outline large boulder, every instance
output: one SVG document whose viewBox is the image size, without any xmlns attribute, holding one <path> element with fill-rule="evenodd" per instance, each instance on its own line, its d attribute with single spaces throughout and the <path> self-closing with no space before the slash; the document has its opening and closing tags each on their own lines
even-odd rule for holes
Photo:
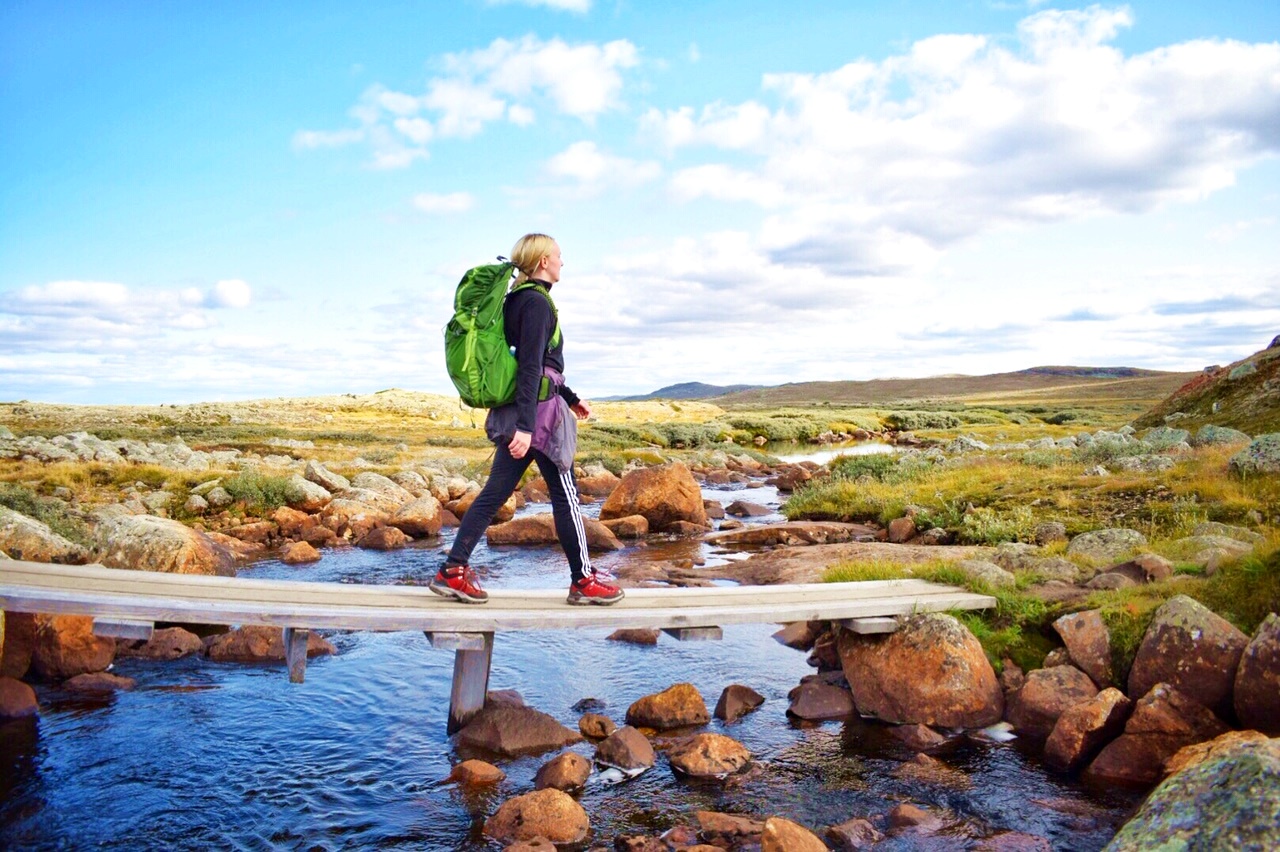
<svg viewBox="0 0 1280 852">
<path fill-rule="evenodd" d="M 263 625 L 248 625 L 226 633 L 210 637 L 204 641 L 205 652 L 211 661 L 230 662 L 253 663 L 283 661 L 286 657 L 282 628 Z M 308 633 L 307 657 L 336 654 L 336 648 L 313 631 Z"/>
<path fill-rule="evenodd" d="M 1061 637 L 1074 665 L 1086 673 L 1101 690 L 1113 685 L 1112 663 L 1109 632 L 1098 609 L 1063 615 L 1052 624 Z"/>
<path fill-rule="evenodd" d="M 1109 686 L 1090 699 L 1068 708 L 1058 719 L 1045 745 L 1045 761 L 1049 766 L 1062 771 L 1073 772 L 1093 759 L 1101 748 L 1121 733 L 1133 704 L 1120 690 Z"/>
<path fill-rule="evenodd" d="M 548 788 L 517 796 L 504 802 L 484 824 L 484 834 L 506 844 L 521 841 L 529 841 L 542 837 L 556 844 L 577 844 L 585 838 L 590 828 L 589 818 L 584 808 L 569 795 L 557 789 Z"/>
<path fill-rule="evenodd" d="M 652 530 L 661 532 L 677 522 L 682 521 L 705 527 L 709 526 L 700 488 L 689 469 L 683 463 L 674 462 L 663 465 L 633 470 L 626 474 L 601 507 L 600 520 L 621 518 L 632 515 L 641 515 L 646 518 Z"/>
<path fill-rule="evenodd" d="M 862 635 L 842 630 L 838 644 L 839 657 L 859 712 L 898 724 L 918 723 L 946 727 L 980 728 L 999 722 L 1004 713 L 1004 698 L 993 669 L 977 639 L 952 616 L 930 612 L 909 617 L 896 632 L 886 635 Z"/>
<path fill-rule="evenodd" d="M 3 635 L 3 646 L 0 650 L 0 677 L 22 678 L 29 671 L 33 652 L 36 630 L 36 614 L 20 612 L 4 612 L 2 629 Z"/>
<path fill-rule="evenodd" d="M 332 494 L 325 488 L 297 474 L 293 474 L 288 481 L 287 501 L 288 507 L 300 511 L 311 513 L 319 511 L 332 499 Z"/>
<path fill-rule="evenodd" d="M 1210 424 L 1206 424 L 1199 429 L 1189 442 L 1194 447 L 1214 445 L 1248 444 L 1252 438 L 1246 433 L 1229 427 L 1223 427 Z"/>
<path fill-rule="evenodd" d="M 765 822 L 761 838 L 761 852 L 827 852 L 827 846 L 822 840 L 806 828 L 796 823 L 781 817 L 771 817 Z"/>
<path fill-rule="evenodd" d="M 1147 546 L 1147 539 L 1138 531 L 1122 528 L 1111 528 L 1084 533 L 1073 538 L 1066 549 L 1069 556 L 1078 556 L 1096 562 L 1115 562 L 1126 558 L 1138 550 Z"/>
<path fill-rule="evenodd" d="M 1038 669 L 1027 674 L 1024 684 L 1011 698 L 1007 712 L 1008 720 L 1020 734 L 1042 739 L 1048 737 L 1061 717 L 1067 710 L 1092 698 L 1098 693 L 1098 688 L 1087 674 L 1070 665 L 1061 665 L 1048 668 Z"/>
<path fill-rule="evenodd" d="M 202 532 L 187 527 L 180 522 L 146 515 L 128 515 L 102 520 L 97 529 L 98 542 L 97 559 L 107 567 L 181 574 L 235 576 L 235 560 L 228 549 L 218 544 Z"/>
<path fill-rule="evenodd" d="M 1241 476 L 1263 475 L 1280 473 L 1280 433 L 1271 433 L 1258 436 L 1245 448 L 1231 458 L 1229 462 L 1229 469 L 1234 473 Z"/>
<path fill-rule="evenodd" d="M 656 760 L 656 755 L 648 739 L 634 727 L 628 725 L 616 730 L 600 743 L 595 754 L 595 761 L 603 766 L 614 767 L 626 771 L 652 767 Z"/>
<path fill-rule="evenodd" d="M 35 632 L 30 669 L 46 680 L 64 680 L 86 673 L 105 671 L 113 662 L 115 654 L 115 640 L 93 635 L 93 618 L 79 615 L 38 615 L 35 620 Z"/>
<path fill-rule="evenodd" d="M 393 516 L 387 511 L 356 499 L 351 499 L 340 495 L 353 493 L 352 490 L 347 490 L 327 504 L 320 514 L 321 523 L 338 537 L 358 540 L 374 528 L 386 525 Z M 391 511 L 399 511 L 397 507 Z"/>
<path fill-rule="evenodd" d="M 358 474 L 351 479 L 351 488 L 369 490 L 379 494 L 385 499 L 398 505 L 403 505 L 415 500 L 415 495 L 389 478 L 380 474 L 367 471 Z"/>
<path fill-rule="evenodd" d="M 39 709 L 37 697 L 31 686 L 15 678 L 0 675 L 0 721 L 36 715 Z"/>
<path fill-rule="evenodd" d="M 181 627 L 177 626 L 155 630 L 149 640 L 117 640 L 116 653 L 118 657 L 134 657 L 153 660 L 172 660 L 203 652 L 204 646 L 199 636 Z"/>
<path fill-rule="evenodd" d="M 704 700 L 694 685 L 687 683 L 678 683 L 661 692 L 642 697 L 629 706 L 626 715 L 627 725 L 665 730 L 680 727 L 706 724 L 710 719 Z"/>
<path fill-rule="evenodd" d="M 1280 736 L 1280 615 L 1271 612 L 1262 623 L 1242 654 L 1234 683 L 1234 706 L 1237 717 L 1242 726 L 1259 730 L 1271 736 Z"/>
<path fill-rule="evenodd" d="M 1125 824 L 1106 847 L 1106 852 L 1135 852 L 1154 849 L 1206 849 L 1259 850 L 1280 848 L 1280 758 L 1275 749 L 1255 744 L 1243 743 L 1170 777 L 1151 793 L 1135 815 Z"/>
<path fill-rule="evenodd" d="M 571 751 L 562 753 L 539 768 L 535 776 L 534 783 L 535 789 L 552 788 L 565 791 L 578 790 L 584 786 L 591 773 L 591 762 L 581 755 Z"/>
<path fill-rule="evenodd" d="M 720 734 L 702 733 L 673 744 L 668 753 L 668 759 L 673 769 L 682 775 L 698 778 L 721 778 L 740 771 L 750 762 L 751 756 L 746 747 L 732 738 Z"/>
<path fill-rule="evenodd" d="M 506 756 L 540 753 L 584 740 L 583 736 L 577 731 L 569 729 L 547 714 L 529 707 L 490 703 L 458 733 L 458 744 Z"/>
<path fill-rule="evenodd" d="M 1144 695 L 1158 683 L 1166 683 L 1226 719 L 1233 714 L 1233 691 L 1237 668 L 1249 638 L 1241 631 L 1190 597 L 1177 594 L 1157 610 L 1137 652 L 1128 679 L 1128 695 Z"/>
<path fill-rule="evenodd" d="M 391 518 L 389 524 L 414 537 L 424 537 L 438 534 L 442 526 L 441 505 L 435 497 L 428 494 L 403 505 Z"/>
<path fill-rule="evenodd" d="M 854 702 L 850 690 L 824 682 L 819 679 L 807 679 L 787 693 L 790 703 L 787 710 L 789 716 L 808 721 L 821 721 L 845 719 L 854 714 L 855 710 Z"/>
<path fill-rule="evenodd" d="M 538 545 L 553 544 L 559 541 L 554 522 L 554 516 L 550 513 L 542 512 L 522 516 L 503 523 L 497 523 L 488 527 L 485 534 L 489 543 L 496 545 Z M 623 546 L 616 536 L 601 522 L 588 518 L 583 518 L 584 531 L 586 532 L 588 549 L 594 551 L 606 551 L 621 550 Z"/>
<path fill-rule="evenodd" d="M 346 478 L 327 469 L 323 463 L 310 459 L 306 464 L 303 475 L 305 479 L 320 486 L 330 493 L 341 491 L 351 487 L 350 481 Z"/>
<path fill-rule="evenodd" d="M 713 713 L 714 717 L 728 722 L 732 722 L 759 707 L 765 700 L 764 696 L 748 686 L 737 684 L 731 684 L 723 690 Z"/>
<path fill-rule="evenodd" d="M 14 560 L 61 564 L 83 564 L 89 560 L 89 552 L 83 547 L 54 532 L 44 523 L 4 506 L 0 506 L 0 551 Z"/>
<path fill-rule="evenodd" d="M 1226 732 L 1227 728 L 1210 710 L 1166 684 L 1157 685 L 1137 702 L 1121 736 L 1106 745 L 1085 771 L 1085 777 L 1098 782 L 1137 786 L 1152 785 L 1161 779 L 1165 762 L 1180 749 L 1188 745 L 1209 740 Z"/>
</svg>

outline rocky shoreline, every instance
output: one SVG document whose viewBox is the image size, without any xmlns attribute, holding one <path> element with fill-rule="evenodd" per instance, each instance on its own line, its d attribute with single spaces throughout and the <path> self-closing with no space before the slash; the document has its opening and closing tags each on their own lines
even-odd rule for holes
<svg viewBox="0 0 1280 852">
<path fill-rule="evenodd" d="M 859 636 L 831 623 L 789 625 L 776 638 L 807 654 L 816 672 L 792 690 L 788 716 L 812 722 L 863 717 L 891 727 L 895 737 L 920 753 L 907 771 L 947 774 L 946 762 L 930 755 L 958 736 L 1011 733 L 1043 744 L 1046 766 L 1099 783 L 1158 788 L 1110 848 L 1136 848 L 1176 831 L 1160 821 L 1165 796 L 1178 795 L 1184 808 L 1208 801 L 1225 810 L 1200 814 L 1201 825 L 1225 825 L 1245 837 L 1280 842 L 1275 786 L 1280 764 L 1280 620 L 1273 614 L 1249 637 L 1190 598 L 1175 596 L 1157 612 L 1128 671 L 1112 660 L 1106 626 L 1096 609 L 1068 613 L 1052 625 L 1062 643 L 1041 668 L 1024 673 L 1006 659 L 999 677 L 971 632 L 948 614 L 913 615 L 887 636 Z M 238 566 L 276 552 L 285 563 L 313 562 L 331 548 L 397 549 L 457 523 L 481 487 L 443 466 L 418 465 L 387 475 L 365 470 L 346 478 L 312 457 L 305 442 L 281 442 L 279 455 L 192 450 L 183 443 L 103 441 L 85 432 L 39 440 L 0 434 L 0 457 L 146 464 L 195 473 L 213 469 L 267 470 L 285 484 L 285 504 L 263 517 L 244 514 L 220 476 L 199 483 L 177 507 L 174 494 L 136 481 L 112 505 L 75 507 L 92 532 L 92 545 L 74 543 L 35 519 L 0 506 L 0 558 L 202 574 L 233 574 Z M 722 520 L 719 502 L 702 500 L 700 484 L 771 484 L 786 493 L 827 472 L 814 463 L 767 466 L 750 456 L 720 453 L 708 465 L 632 465 L 620 477 L 597 465 L 580 471 L 583 499 L 602 500 L 600 520 L 588 522 L 591 548 L 615 550 L 646 536 L 700 537 L 722 548 L 752 548 L 750 557 L 717 567 L 637 562 L 618 571 L 624 585 L 703 585 L 726 579 L 758 584 L 816 582 L 831 563 L 881 557 L 902 564 L 948 558 L 964 573 L 994 587 L 1013 584 L 1015 571 L 1034 574 L 1046 599 L 1074 601 L 1094 589 L 1132 587 L 1169 577 L 1173 564 L 1146 550 L 1142 534 L 1126 529 L 1100 529 L 1070 538 L 1050 524 L 1037 528 L 1036 543 L 958 548 L 906 516 L 886 526 L 812 521 L 749 527 L 744 521 L 769 509 L 740 502 Z M 623 725 L 585 712 L 576 732 L 510 696 L 500 697 L 458 737 L 460 743 L 496 755 L 552 752 L 585 737 L 596 743 L 594 762 L 568 751 L 547 762 L 534 790 L 504 802 L 485 824 L 486 834 L 517 849 L 585 842 L 591 819 L 570 795 L 592 771 L 645 772 L 661 753 L 676 776 L 723 782 L 751 769 L 750 749 L 722 735 L 696 731 L 711 718 L 695 685 L 677 684 L 630 707 Z M 0 717 L 16 718 L 39 712 L 28 678 L 96 692 L 131 686 L 106 670 L 117 656 L 175 659 L 195 653 L 217 660 L 284 660 L 278 629 L 245 628 L 202 638 L 179 626 L 158 630 L 148 643 L 96 638 L 87 617 L 7 613 L 0 631 Z M 869 848 L 886 837 L 948 835 L 954 818 L 905 803 L 888 813 L 851 815 L 849 822 L 816 833 L 781 814 L 730 815 L 699 812 L 662 837 L 611 838 L 616 849 L 752 848 L 773 849 Z M 1245 528 L 1207 523 L 1179 545 L 1206 570 L 1252 550 L 1261 538 Z M 488 534 L 494 544 L 553 543 L 554 531 L 541 515 L 514 516 L 524 502 L 547 499 L 536 478 L 515 495 Z M 753 710 L 751 686 L 739 683 L 720 696 L 716 718 Z M 1048 840 L 1014 832 L 985 838 L 979 848 L 1048 848 Z M 1247 826 L 1235 800 L 1213 791 L 1250 789 L 1265 785 Z M 457 783 L 485 784 L 502 770 L 468 761 L 457 769 Z M 956 454 L 990 449 L 959 440 L 934 451 Z M 308 654 L 334 653 L 333 647 L 314 634 Z M 1177 435 L 1160 435 L 1152 444 L 1166 447 Z"/>
</svg>

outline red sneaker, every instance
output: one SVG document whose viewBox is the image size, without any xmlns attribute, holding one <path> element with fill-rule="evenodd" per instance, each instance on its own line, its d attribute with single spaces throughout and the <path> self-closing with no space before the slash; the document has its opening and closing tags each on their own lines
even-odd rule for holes
<svg viewBox="0 0 1280 852">
<path fill-rule="evenodd" d="M 487 602 L 488 594 L 480 586 L 476 576 L 469 566 L 455 566 L 440 569 L 429 586 L 430 590 L 439 595 L 469 604 L 482 604 Z"/>
<path fill-rule="evenodd" d="M 588 574 L 582 579 L 571 584 L 566 602 L 572 605 L 611 605 L 623 599 L 624 593 L 621 588 L 601 581 L 596 574 Z"/>
</svg>

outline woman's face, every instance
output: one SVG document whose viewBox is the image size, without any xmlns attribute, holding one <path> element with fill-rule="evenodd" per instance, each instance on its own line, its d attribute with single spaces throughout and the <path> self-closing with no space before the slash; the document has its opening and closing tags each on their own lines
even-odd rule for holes
<svg viewBox="0 0 1280 852">
<path fill-rule="evenodd" d="M 554 244 L 550 253 L 542 258 L 539 263 L 539 277 L 551 284 L 558 283 L 563 263 L 561 257 L 561 251 L 558 244 Z"/>
</svg>

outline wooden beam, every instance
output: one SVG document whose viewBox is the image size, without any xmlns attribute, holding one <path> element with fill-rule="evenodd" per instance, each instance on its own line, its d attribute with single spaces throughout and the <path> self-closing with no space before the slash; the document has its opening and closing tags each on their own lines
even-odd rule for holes
<svg viewBox="0 0 1280 852">
<path fill-rule="evenodd" d="M 307 661 L 307 649 L 309 637 L 309 630 L 304 628 L 285 627 L 283 631 L 283 638 L 290 683 L 303 683 L 305 678 L 305 672 Z"/>
<path fill-rule="evenodd" d="M 151 639 L 154 631 L 154 623 L 150 621 L 113 618 L 95 618 L 92 627 L 92 631 L 95 636 L 107 638 L 115 638 L 147 641 Z"/>
<path fill-rule="evenodd" d="M 425 635 L 433 648 L 448 650 L 484 650 L 486 646 L 486 635 L 492 634 L 442 631 L 426 631 Z"/>
<path fill-rule="evenodd" d="M 487 632 L 483 634 L 483 647 L 479 649 L 460 649 L 456 651 L 447 728 L 447 732 L 451 735 L 462 729 L 484 706 L 487 693 L 493 647 L 494 633 Z"/>
<path fill-rule="evenodd" d="M 900 626 L 898 618 L 885 616 L 883 617 L 869 617 L 844 619 L 839 622 L 841 626 L 856 633 L 865 635 L 874 634 L 886 634 L 895 632 Z"/>
<path fill-rule="evenodd" d="M 678 627 L 662 628 L 664 632 L 680 641 L 717 641 L 723 638 L 722 629 L 717 626 L 703 626 L 701 627 Z"/>
</svg>

